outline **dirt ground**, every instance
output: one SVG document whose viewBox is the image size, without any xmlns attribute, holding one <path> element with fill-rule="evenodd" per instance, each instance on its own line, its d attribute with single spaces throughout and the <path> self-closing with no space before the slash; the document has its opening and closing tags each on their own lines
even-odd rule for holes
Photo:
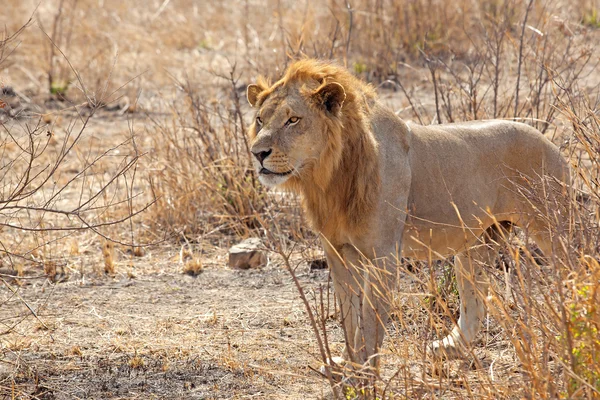
<svg viewBox="0 0 600 400">
<path fill-rule="evenodd" d="M 318 352 L 301 301 L 288 273 L 276 261 L 259 270 L 233 270 L 226 267 L 226 255 L 222 251 L 205 260 L 205 271 L 196 276 L 184 274 L 177 262 L 178 254 L 163 248 L 150 251 L 134 262 L 135 277 L 118 274 L 113 278 L 74 274 L 60 283 L 51 283 L 44 278 L 26 275 L 21 279 L 17 294 L 13 295 L 4 288 L 1 293 L 2 349 L 0 398 L 33 398 L 54 399 L 89 398 L 317 398 L 328 394 L 328 384 L 307 367 L 318 366 Z M 298 268 L 298 275 L 307 290 L 327 283 L 327 270 L 309 271 L 307 264 Z M 338 328 L 331 324 L 332 343 L 340 343 Z M 37 314 L 35 319 L 27 305 Z"/>
<path fill-rule="evenodd" d="M 268 266 L 257 270 L 235 270 L 227 267 L 226 246 L 214 247 L 204 257 L 203 272 L 195 276 L 183 273 L 180 252 L 171 244 L 152 248 L 139 258 L 116 249 L 116 275 L 112 277 L 76 267 L 83 265 L 102 267 L 101 246 L 93 241 L 77 255 L 68 258 L 70 267 L 53 282 L 29 269 L 22 277 L 8 278 L 15 273 L 3 268 L 0 273 L 17 294 L 2 289 L 0 310 L 2 354 L 0 366 L 0 398 L 45 399 L 136 399 L 149 398 L 240 399 L 253 398 L 276 399 L 333 398 L 329 383 L 317 373 L 321 358 L 305 309 L 290 275 L 279 258 L 272 254 Z M 402 313 L 389 326 L 391 333 L 383 352 L 384 366 L 382 372 L 410 398 L 461 398 L 465 380 L 469 380 L 472 391 L 479 383 L 486 384 L 490 370 L 507 382 L 505 390 L 497 393 L 510 396 L 510 386 L 521 384 L 522 377 L 511 345 L 490 320 L 474 353 L 476 360 L 449 362 L 444 372 L 434 372 L 424 355 L 424 346 L 436 333 L 427 331 L 427 312 L 410 299 L 421 295 L 415 285 L 405 284 L 399 289 Z M 328 287 L 328 271 L 312 268 L 296 254 L 296 273 L 309 300 L 317 305 L 320 289 Z M 327 323 L 328 342 L 334 355 L 343 348 L 343 332 L 332 317 Z M 446 384 L 436 383 L 443 376 Z"/>
<path fill-rule="evenodd" d="M 227 267 L 227 249 L 237 238 L 217 233 L 202 244 L 202 272 L 196 275 L 184 273 L 186 243 L 178 245 L 172 241 L 147 248 L 136 256 L 127 248 L 114 246 L 114 276 L 104 273 L 102 241 L 86 232 L 71 239 L 82 243 L 76 252 L 56 257 L 63 266 L 52 281 L 37 268 L 25 268 L 20 277 L 10 268 L 0 268 L 0 275 L 6 282 L 0 293 L 1 352 L 0 365 L 0 398 L 39 399 L 188 399 L 302 399 L 333 398 L 329 383 L 317 371 L 322 361 L 308 317 L 295 285 L 281 258 L 270 252 L 268 265 L 261 269 L 239 270 Z M 425 345 L 441 333 L 431 332 L 427 311 L 418 300 L 424 295 L 422 285 L 403 281 L 398 288 L 398 313 L 389 325 L 390 334 L 382 351 L 384 363 L 382 373 L 404 398 L 462 398 L 467 379 L 471 390 L 480 390 L 484 395 L 490 369 L 506 386 L 495 394 L 510 397 L 511 385 L 522 385 L 522 378 L 512 344 L 492 320 L 488 321 L 474 355 L 475 360 L 449 362 L 441 373 L 425 357 Z M 295 250 L 292 254 L 292 265 L 312 307 L 320 305 L 320 292 L 333 299 L 327 269 L 310 268 L 305 254 Z M 332 354 L 339 354 L 343 347 L 343 332 L 334 317 L 335 309 L 330 307 L 326 324 L 328 341 Z M 456 298 L 452 295 L 447 304 L 456 313 Z M 421 279 L 426 279 L 430 271 L 416 271 Z M 315 246 L 310 250 L 318 257 L 321 249 Z"/>
</svg>

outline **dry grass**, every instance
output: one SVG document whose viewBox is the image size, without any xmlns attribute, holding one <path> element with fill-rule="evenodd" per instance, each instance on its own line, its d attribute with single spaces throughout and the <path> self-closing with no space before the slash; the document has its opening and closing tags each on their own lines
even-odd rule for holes
<svg viewBox="0 0 600 400">
<path fill-rule="evenodd" d="M 9 36 L 34 17 L 18 37 L 0 43 L 0 151 L 2 155 L 0 288 L 0 397 L 32 398 L 115 397 L 302 398 L 371 396 L 379 398 L 599 398 L 600 383 L 600 265 L 600 214 L 599 7 L 591 0 L 501 1 L 331 1 L 327 2 L 233 1 L 200 5 L 190 1 L 154 1 L 143 6 L 110 0 L 58 0 L 54 1 L 9 1 L 0 19 Z M 574 187 L 569 193 L 538 200 L 541 213 L 552 219 L 565 203 L 572 223 L 554 231 L 556 257 L 541 266 L 525 231 L 507 241 L 499 268 L 488 268 L 496 283 L 490 302 L 490 317 L 468 361 L 432 362 L 425 353 L 425 344 L 446 333 L 457 316 L 458 303 L 451 262 L 398 266 L 412 281 L 402 281 L 392 298 L 394 316 L 383 354 L 383 368 L 368 394 L 357 387 L 335 388 L 306 365 L 317 366 L 324 356 L 340 352 L 344 335 L 334 318 L 336 312 L 327 272 L 311 271 L 306 264 L 322 255 L 314 234 L 306 226 L 295 197 L 262 189 L 250 167 L 245 135 L 250 113 L 243 90 L 259 73 L 276 78 L 292 58 L 305 55 L 336 60 L 376 85 L 383 101 L 402 117 L 427 124 L 489 118 L 517 118 L 538 127 L 561 148 L 573 165 Z M 270 264 L 262 271 L 225 270 L 227 245 L 252 235 L 268 237 Z M 306 307 L 298 300 L 294 280 L 302 291 Z M 28 198 L 13 197 L 35 187 Z"/>
</svg>

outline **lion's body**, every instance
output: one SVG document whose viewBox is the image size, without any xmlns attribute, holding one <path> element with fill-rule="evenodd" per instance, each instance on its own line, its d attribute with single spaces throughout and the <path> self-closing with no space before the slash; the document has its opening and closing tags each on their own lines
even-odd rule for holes
<svg viewBox="0 0 600 400">
<path fill-rule="evenodd" d="M 403 256 L 421 259 L 454 255 L 468 250 L 474 261 L 489 263 L 497 250 L 485 244 L 484 233 L 497 222 L 505 221 L 527 227 L 544 252 L 551 252 L 546 226 L 527 197 L 519 193 L 520 188 L 531 188 L 533 182 L 549 175 L 558 183 L 568 180 L 567 164 L 556 147 L 539 132 L 524 124 L 501 121 L 475 122 L 429 126 L 409 125 L 379 103 L 371 87 L 359 81 L 344 69 L 306 59 L 292 65 L 282 80 L 269 87 L 264 83 L 248 87 L 248 99 L 258 109 L 257 122 L 249 135 L 260 180 L 267 185 L 279 185 L 302 194 L 304 208 L 314 228 L 322 234 L 322 240 L 331 269 L 336 292 L 342 304 L 343 321 L 349 335 L 346 356 L 362 363 L 375 354 L 383 338 L 382 318 L 387 312 L 386 300 L 375 293 L 386 292 L 393 283 L 393 269 L 401 248 Z M 458 350 L 459 341 L 469 342 L 476 333 L 484 311 L 482 298 L 487 287 L 485 281 L 463 255 L 456 262 L 461 302 L 461 319 L 451 335 L 434 345 L 434 349 L 450 352 Z M 362 268 L 364 255 L 375 267 Z"/>
<path fill-rule="evenodd" d="M 487 228 L 496 221 L 507 221 L 522 226 L 536 222 L 535 215 L 526 197 L 518 194 L 518 189 L 529 186 L 524 177 L 535 178 L 546 175 L 555 176 L 562 180 L 566 178 L 566 164 L 558 149 L 538 131 L 528 125 L 504 121 L 489 121 L 442 125 L 426 127 L 412 126 L 411 149 L 409 153 L 411 172 L 411 187 L 408 202 L 408 215 L 403 244 L 404 256 L 420 258 L 426 258 L 430 247 L 441 256 L 453 255 L 474 244 Z M 470 229 L 465 243 L 464 227 Z M 427 250 L 416 242 L 427 243 Z"/>
</svg>

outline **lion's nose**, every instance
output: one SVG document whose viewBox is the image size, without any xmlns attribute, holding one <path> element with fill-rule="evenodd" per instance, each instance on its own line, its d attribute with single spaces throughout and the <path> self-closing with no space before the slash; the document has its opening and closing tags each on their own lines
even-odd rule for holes
<svg viewBox="0 0 600 400">
<path fill-rule="evenodd" d="M 270 149 L 266 151 L 257 151 L 259 152 L 252 151 L 252 152 L 259 162 L 262 164 L 263 161 L 272 153 L 272 149 Z"/>
</svg>

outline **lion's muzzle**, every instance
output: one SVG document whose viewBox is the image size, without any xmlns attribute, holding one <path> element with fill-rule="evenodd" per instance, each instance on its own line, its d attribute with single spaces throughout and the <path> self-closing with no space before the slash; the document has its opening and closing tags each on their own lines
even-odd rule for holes
<svg viewBox="0 0 600 400">
<path fill-rule="evenodd" d="M 254 156 L 259 163 L 259 167 L 257 167 L 258 173 L 261 175 L 266 175 L 281 176 L 281 177 L 289 175 L 293 172 L 293 168 L 283 172 L 274 171 L 265 167 L 264 163 L 267 158 L 273 153 L 273 149 L 271 148 L 267 150 L 261 149 L 252 149 L 251 151 Z M 275 158 L 281 158 L 280 157 Z"/>
<path fill-rule="evenodd" d="M 252 153 L 262 166 L 263 161 L 272 153 L 272 149 L 267 149 L 269 150 L 261 150 L 254 152 L 256 151 L 252 150 Z"/>
</svg>

